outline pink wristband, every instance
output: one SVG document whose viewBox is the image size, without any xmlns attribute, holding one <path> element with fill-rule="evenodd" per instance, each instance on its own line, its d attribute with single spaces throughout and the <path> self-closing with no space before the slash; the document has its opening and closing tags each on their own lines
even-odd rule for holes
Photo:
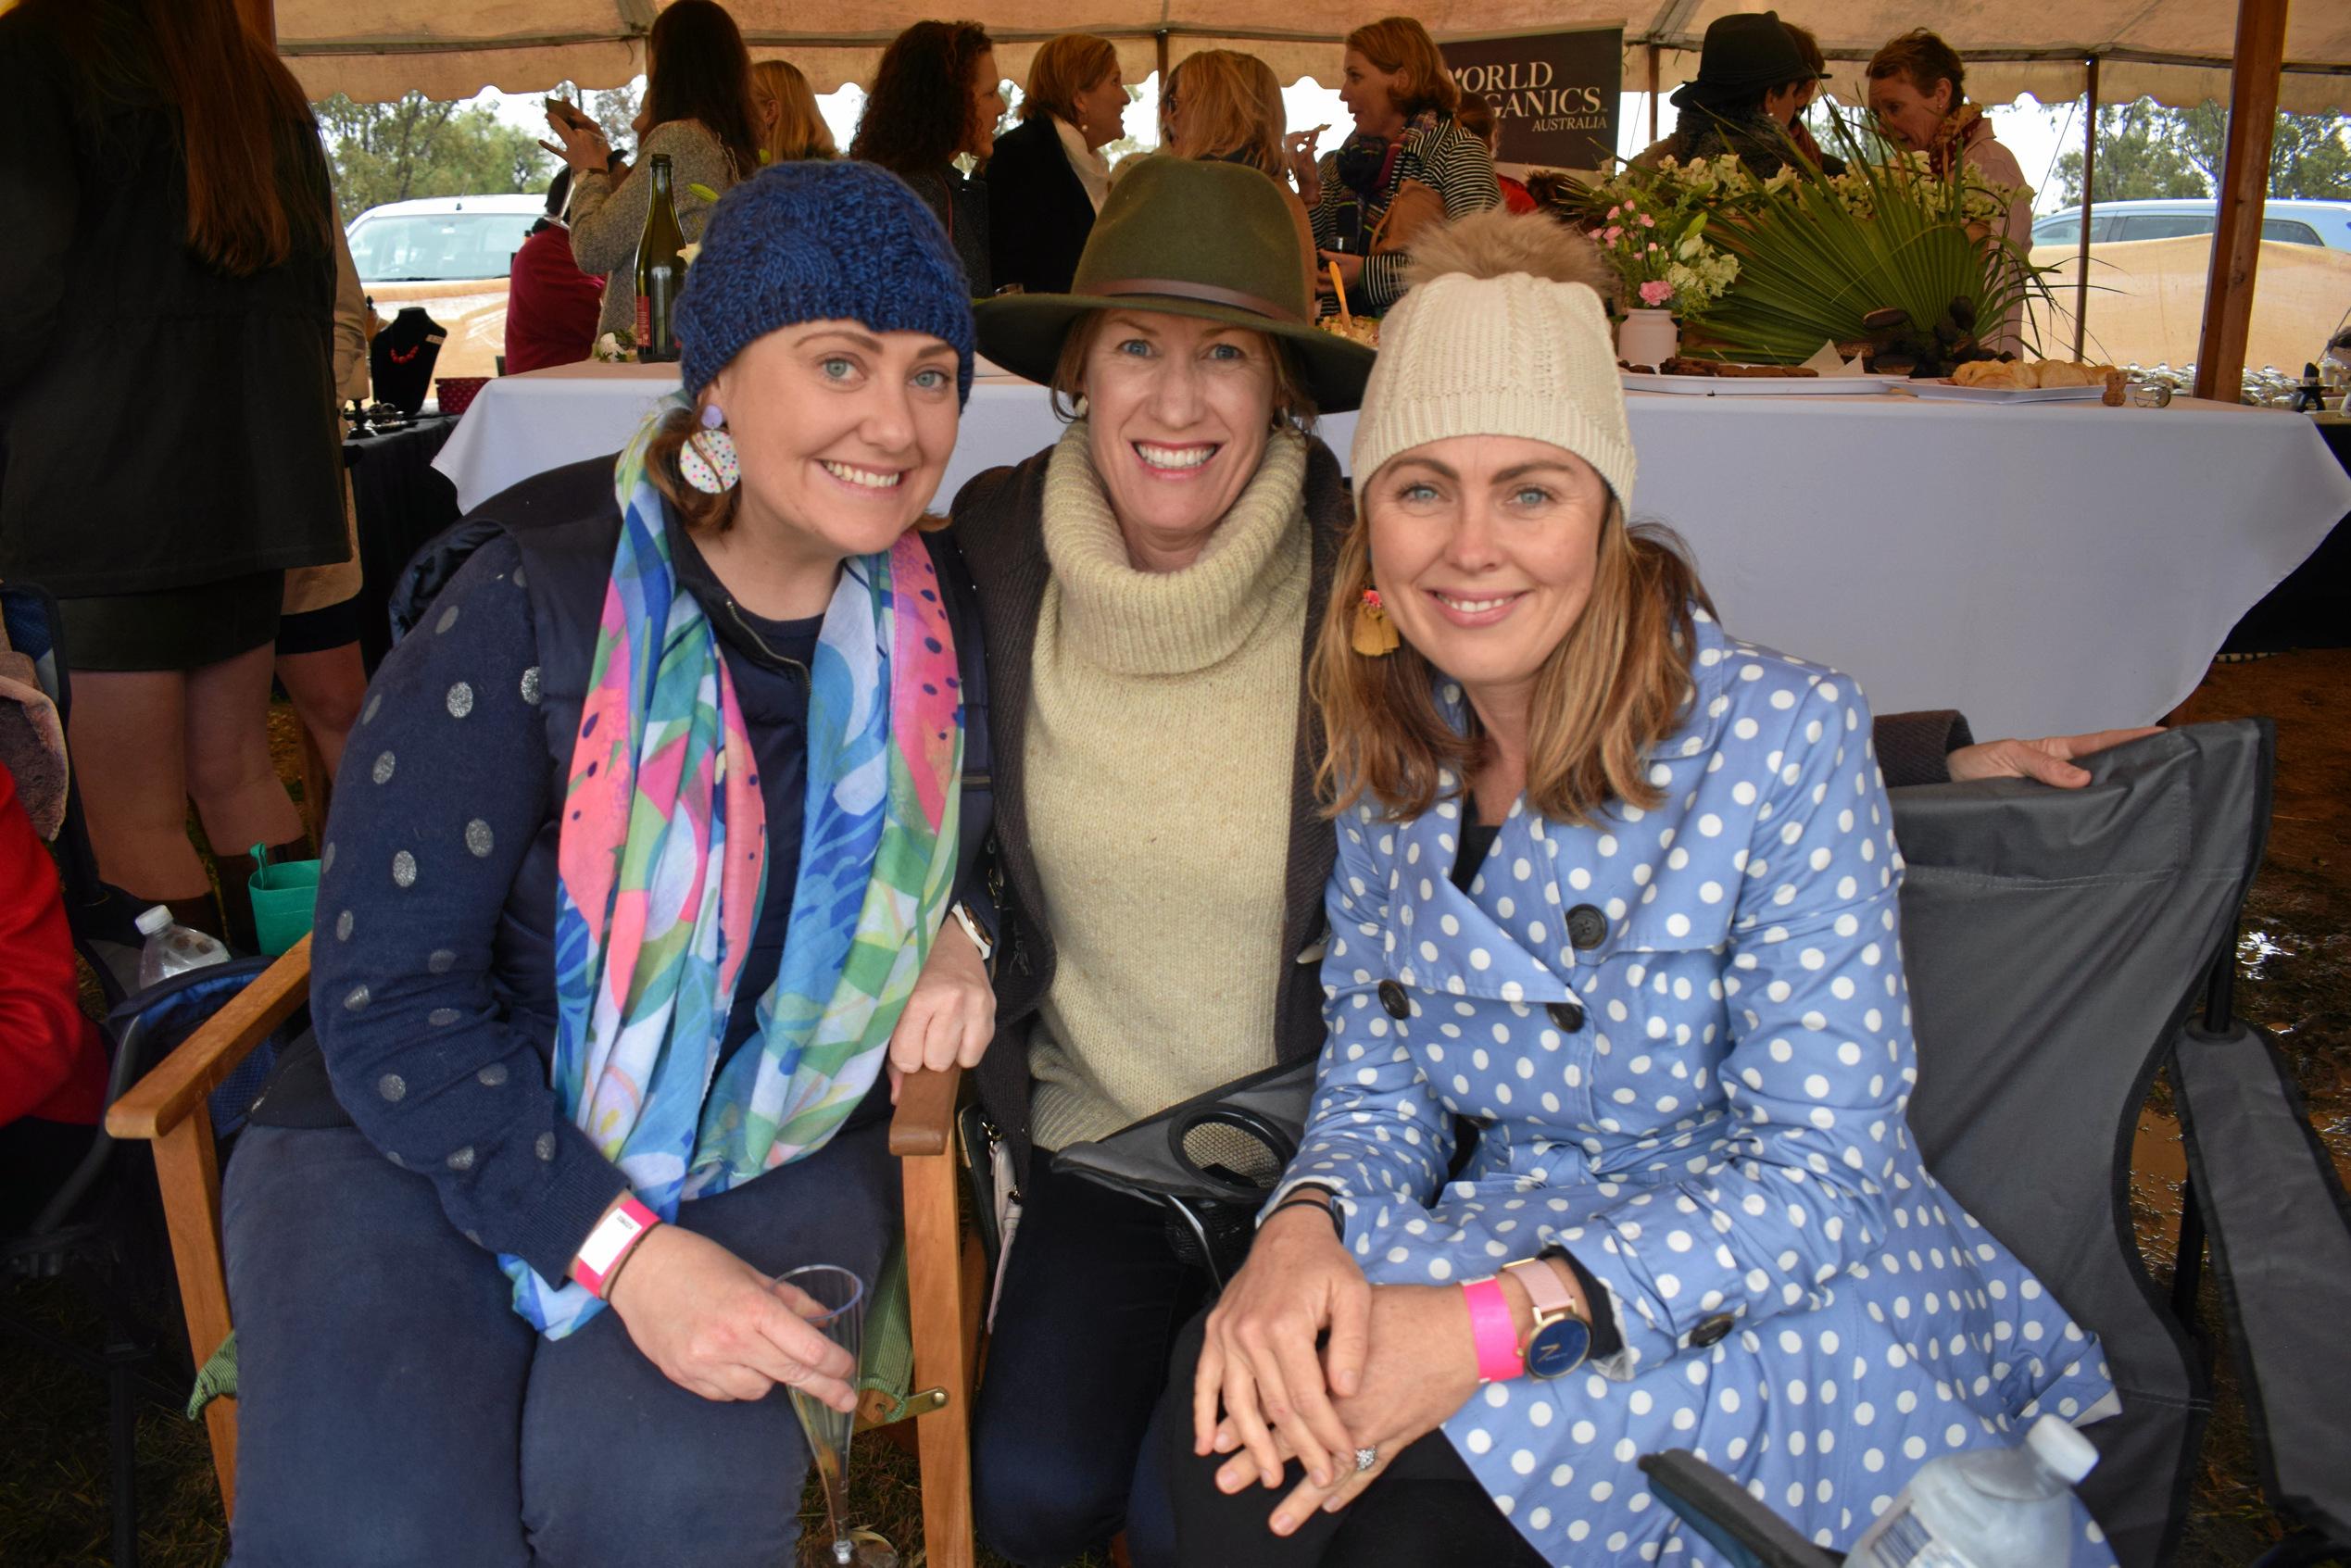
<svg viewBox="0 0 2351 1568">
<path fill-rule="evenodd" d="M 624 1260 L 650 1229 L 661 1223 L 657 1215 L 631 1194 L 623 1198 L 597 1226 L 573 1260 L 578 1280 L 597 1298 L 603 1298 L 610 1282 Z"/>
<path fill-rule="evenodd" d="M 1477 1363 L 1477 1374 L 1480 1384 L 1512 1380 L 1523 1375 L 1525 1365 L 1515 1325 L 1505 1297 L 1496 1277 L 1467 1283 L 1463 1287 L 1469 1312 Z"/>
</svg>

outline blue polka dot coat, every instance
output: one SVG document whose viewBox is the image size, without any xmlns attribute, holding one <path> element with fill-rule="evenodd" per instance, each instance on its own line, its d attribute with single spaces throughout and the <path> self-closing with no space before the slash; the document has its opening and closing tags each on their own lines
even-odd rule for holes
<svg viewBox="0 0 2351 1568">
<path fill-rule="evenodd" d="M 1289 1178 L 1329 1184 L 1340 1194 L 1348 1242 L 1374 1284 L 1468 1281 L 1557 1242 L 1603 1286 L 1623 1348 L 1557 1381 L 1488 1385 L 1444 1427 L 1448 1437 L 1523 1536 L 1555 1562 L 1718 1559 L 1645 1488 L 1636 1456 L 1677 1446 L 1696 1450 L 1820 1543 L 1844 1549 L 1929 1456 L 2013 1441 L 2043 1411 L 2081 1417 L 2112 1393 L 2097 1346 L 2042 1286 L 1926 1172 L 1903 1116 L 1916 1065 L 1898 932 L 1899 859 L 1864 696 L 1838 672 L 1733 641 L 1700 620 L 1691 718 L 1649 760 L 1663 802 L 1649 811 L 1618 801 L 1587 826 L 1562 825 L 1514 808 L 1467 895 L 1450 884 L 1463 806 L 1450 799 L 1413 822 L 1387 823 L 1367 805 L 1340 819 L 1324 975 L 1329 1029 L 1310 1121 Z M 2078 1502 L 2074 1563 L 2111 1564 L 2113 1556 Z M 1482 1126 L 1461 1179 L 1445 1184 L 1458 1115 Z M 1457 686 L 1438 695 L 1457 726 L 1466 718 Z"/>
</svg>

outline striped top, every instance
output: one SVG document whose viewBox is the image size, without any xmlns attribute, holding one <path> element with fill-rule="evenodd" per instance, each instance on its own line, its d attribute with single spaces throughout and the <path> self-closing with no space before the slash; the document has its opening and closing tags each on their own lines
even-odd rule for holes
<svg viewBox="0 0 2351 1568">
<path fill-rule="evenodd" d="M 1500 205 L 1502 198 L 1490 151 L 1483 141 L 1463 130 L 1449 115 L 1428 131 L 1408 128 L 1389 186 L 1365 210 L 1366 229 L 1376 223 L 1405 179 L 1416 179 L 1437 190 L 1448 219 L 1455 219 Z M 1351 294 L 1351 308 L 1360 314 L 1379 315 L 1391 307 L 1403 293 L 1402 272 L 1410 258 L 1408 253 L 1398 251 L 1365 257 L 1361 284 Z M 1322 196 L 1311 213 L 1316 246 L 1328 249 L 1339 234 L 1340 212 L 1347 192 L 1338 174 L 1336 153 L 1325 156 L 1318 164 Z M 1335 303 L 1326 302 L 1326 309 L 1335 311 Z"/>
</svg>

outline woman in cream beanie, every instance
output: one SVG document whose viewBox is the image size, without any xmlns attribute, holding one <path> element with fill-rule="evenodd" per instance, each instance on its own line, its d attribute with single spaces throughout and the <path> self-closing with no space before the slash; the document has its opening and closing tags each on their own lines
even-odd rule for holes
<svg viewBox="0 0 2351 1568">
<path fill-rule="evenodd" d="M 1928 1173 L 1903 1122 L 1916 1060 L 1903 993 L 1896 851 L 1862 693 L 1836 671 L 1728 638 L 1687 561 L 1627 521 L 1636 468 L 1603 317 L 1579 243 L 1541 218 L 1483 215 L 1416 247 L 1417 283 L 1386 322 L 1353 450 L 1358 505 L 1313 661 L 1338 838 L 1323 973 L 1329 1031 L 1309 1121 L 1244 1268 L 1203 1323 L 1193 1376 L 1178 1372 L 1165 1424 L 1179 1561 L 1199 1565 L 1721 1562 L 1650 1494 L 1638 1454 L 1691 1448 L 1821 1543 L 1847 1549 L 1929 1453 L 2013 1444 L 2030 1411 L 2088 1411 L 2111 1390 L 2093 1340 Z M 2114 1561 L 2077 1503 L 2070 1561 Z M 1898 1228 L 1907 1266 L 1877 1266 Z"/>
</svg>

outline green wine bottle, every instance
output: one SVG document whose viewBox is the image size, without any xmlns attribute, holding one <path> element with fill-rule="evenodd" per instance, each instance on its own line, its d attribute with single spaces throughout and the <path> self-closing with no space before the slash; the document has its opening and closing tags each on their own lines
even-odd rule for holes
<svg viewBox="0 0 2351 1568">
<path fill-rule="evenodd" d="M 641 362 L 671 362 L 680 358 L 673 320 L 673 307 L 684 282 L 685 266 L 682 253 L 685 242 L 675 214 L 671 158 L 665 154 L 653 154 L 649 159 L 652 193 L 636 257 L 636 342 Z"/>
</svg>

